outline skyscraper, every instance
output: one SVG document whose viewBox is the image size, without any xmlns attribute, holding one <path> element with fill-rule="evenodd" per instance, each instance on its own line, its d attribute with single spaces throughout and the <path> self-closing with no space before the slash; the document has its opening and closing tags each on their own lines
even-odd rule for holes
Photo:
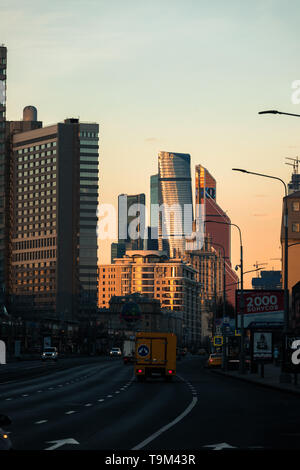
<svg viewBox="0 0 300 470">
<path fill-rule="evenodd" d="M 7 289 L 6 279 L 7 280 L 7 266 L 8 258 L 7 260 L 8 247 L 7 240 L 8 242 L 7 223 L 8 197 L 8 177 L 9 162 L 6 156 L 6 143 L 5 145 L 6 138 L 5 134 L 6 120 L 6 78 L 7 56 L 7 50 L 5 46 L 0 46 L 0 312 L 1 314 L 5 303 L 5 297 Z"/>
<path fill-rule="evenodd" d="M 98 124 L 90 124 L 80 123 L 78 119 L 69 119 L 52 126 L 36 128 L 34 122 L 38 122 L 35 108 L 31 107 L 24 115 L 29 123 L 31 118 L 33 130 L 16 131 L 16 123 L 11 123 L 11 179 L 12 183 L 10 205 L 10 283 L 9 288 L 11 301 L 10 305 L 11 311 L 25 317 L 38 319 L 45 315 L 53 315 L 63 320 L 73 319 L 86 313 L 86 309 L 96 304 L 97 294 L 97 236 L 96 232 L 98 196 Z"/>
<path fill-rule="evenodd" d="M 146 229 L 145 194 L 141 193 L 142 194 L 132 195 L 122 194 L 118 196 L 118 243 L 125 243 L 127 250 L 142 250 L 144 246 L 144 241 Z"/>
<path fill-rule="evenodd" d="M 159 222 L 158 211 L 159 198 L 158 185 L 158 179 L 159 175 L 155 174 L 150 177 L 150 226 L 154 228 L 158 227 Z"/>
<path fill-rule="evenodd" d="M 186 246 L 186 237 L 192 232 L 193 214 L 192 188 L 191 184 L 190 155 L 186 154 L 169 152 L 160 152 L 158 156 L 158 163 L 159 175 L 158 173 L 159 202 L 160 208 L 163 204 L 164 210 L 159 211 L 159 250 L 166 250 L 171 258 L 179 256 L 183 256 Z"/>
</svg>

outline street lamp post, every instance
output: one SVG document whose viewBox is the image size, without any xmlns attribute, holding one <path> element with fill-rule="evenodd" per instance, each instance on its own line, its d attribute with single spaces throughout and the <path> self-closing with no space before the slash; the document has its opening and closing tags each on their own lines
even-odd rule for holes
<svg viewBox="0 0 300 470">
<path fill-rule="evenodd" d="M 285 191 L 284 208 L 284 257 L 285 261 L 284 272 L 284 329 L 283 333 L 287 333 L 289 325 L 289 301 L 288 278 L 288 211 L 287 190 L 287 186 L 285 182 L 281 178 L 277 177 L 250 171 L 243 169 L 233 168 L 233 171 L 240 171 L 240 172 L 259 176 L 277 180 L 281 182 L 284 186 Z M 282 364 L 282 372 L 280 380 L 283 381 L 288 381 L 288 377 L 283 371 L 283 362 Z M 264 112 L 259 113 L 269 113 L 272 111 L 268 111 Z M 281 114 L 286 114 L 288 113 L 283 113 L 275 112 Z"/>
<path fill-rule="evenodd" d="M 244 300 L 243 277 L 243 251 L 242 238 L 241 231 L 239 226 L 235 224 L 227 222 L 223 222 L 211 220 L 205 220 L 204 223 L 214 223 L 234 226 L 238 229 L 239 233 L 240 241 L 240 268 L 241 272 L 240 277 L 241 290 L 240 303 L 241 328 L 241 339 L 240 362 L 240 366 L 239 370 L 241 374 L 245 374 L 245 362 L 244 339 Z"/>
<path fill-rule="evenodd" d="M 213 242 L 213 244 L 221 248 L 222 248 L 223 252 L 223 322 L 226 315 L 226 264 L 225 249 L 223 245 Z M 225 330 L 224 323 L 223 324 L 223 343 L 222 366 L 225 371 L 227 370 L 227 357 L 226 353 L 227 343 L 227 338 L 225 334 Z"/>
</svg>

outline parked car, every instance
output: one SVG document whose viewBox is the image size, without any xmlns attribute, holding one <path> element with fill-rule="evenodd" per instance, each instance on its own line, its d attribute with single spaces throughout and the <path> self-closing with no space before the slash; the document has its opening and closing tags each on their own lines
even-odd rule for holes
<svg viewBox="0 0 300 470">
<path fill-rule="evenodd" d="M 110 351 L 110 353 L 109 353 L 111 357 L 117 357 L 115 356 L 120 357 L 122 354 L 121 349 L 118 347 L 113 347 Z"/>
<path fill-rule="evenodd" d="M 42 353 L 41 358 L 44 361 L 49 359 L 52 360 L 57 361 L 58 359 L 58 352 L 56 347 L 47 347 L 46 349 L 45 347 Z"/>
</svg>

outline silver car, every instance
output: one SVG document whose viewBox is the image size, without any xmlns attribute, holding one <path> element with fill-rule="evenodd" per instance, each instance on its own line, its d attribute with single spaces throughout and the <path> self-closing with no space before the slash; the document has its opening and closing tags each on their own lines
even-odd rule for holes
<svg viewBox="0 0 300 470">
<path fill-rule="evenodd" d="M 48 347 L 44 349 L 42 354 L 41 359 L 44 361 L 48 359 L 52 359 L 51 360 L 57 361 L 58 357 L 58 352 L 56 347 Z"/>
<path fill-rule="evenodd" d="M 115 347 L 111 349 L 110 354 L 111 357 L 115 356 L 120 357 L 122 354 L 121 349 L 117 347 Z"/>
</svg>

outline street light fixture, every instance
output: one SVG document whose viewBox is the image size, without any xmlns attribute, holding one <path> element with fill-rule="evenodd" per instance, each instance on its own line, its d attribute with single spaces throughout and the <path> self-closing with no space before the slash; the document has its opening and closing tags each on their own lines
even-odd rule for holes
<svg viewBox="0 0 300 470">
<path fill-rule="evenodd" d="M 300 117 L 300 115 L 298 114 L 289 113 L 283 112 L 276 110 L 267 110 L 265 111 L 261 111 L 257 114 L 263 115 L 261 114 L 275 114 L 286 115 Z"/>
<path fill-rule="evenodd" d="M 284 329 L 283 333 L 287 333 L 289 325 L 289 301 L 288 278 L 288 211 L 287 190 L 287 186 L 285 182 L 281 178 L 269 175 L 259 173 L 237 168 L 233 168 L 232 170 L 253 175 L 255 175 L 280 181 L 284 186 L 285 190 L 284 209 L 284 257 L 285 261 L 284 272 Z M 288 381 L 287 377 L 282 370 L 282 374 L 281 381 Z M 275 111 L 260 112 L 263 113 L 275 113 Z M 279 113 L 282 114 L 288 114 L 286 113 Z M 282 362 L 282 368 L 284 366 Z"/>
</svg>

